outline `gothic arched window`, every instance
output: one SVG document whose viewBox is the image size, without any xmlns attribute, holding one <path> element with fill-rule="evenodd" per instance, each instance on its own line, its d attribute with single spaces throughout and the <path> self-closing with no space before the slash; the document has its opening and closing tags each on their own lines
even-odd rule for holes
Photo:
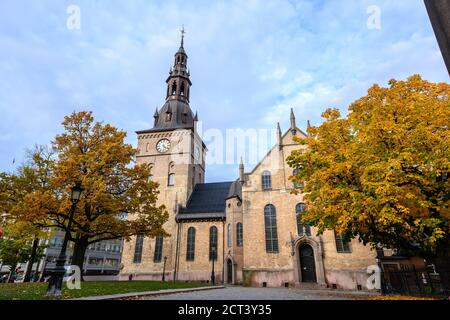
<svg viewBox="0 0 450 320">
<path fill-rule="evenodd" d="M 170 164 L 169 162 L 168 175 L 168 186 L 174 186 L 175 184 L 175 166 L 173 162 L 171 162 Z"/>
<path fill-rule="evenodd" d="M 194 227 L 190 227 L 188 230 L 187 237 L 187 244 L 186 257 L 186 261 L 194 261 L 195 255 L 195 234 L 196 232 Z"/>
<path fill-rule="evenodd" d="M 162 258 L 163 242 L 164 238 L 161 236 L 157 236 L 155 240 L 155 245 L 154 258 L 154 262 L 157 263 L 161 262 Z"/>
<path fill-rule="evenodd" d="M 304 223 L 303 224 L 301 220 L 302 216 L 306 209 L 306 205 L 304 203 L 300 203 L 296 205 L 296 215 L 298 234 L 300 236 L 305 236 L 303 235 L 310 236 L 311 236 L 311 229 L 309 225 Z"/>
<path fill-rule="evenodd" d="M 272 187 L 271 172 L 267 170 L 263 172 L 261 177 L 262 179 L 262 189 L 265 190 L 271 190 Z"/>
<path fill-rule="evenodd" d="M 237 223 L 236 228 L 236 244 L 238 247 L 242 247 L 243 245 L 243 227 L 242 223 Z"/>
<path fill-rule="evenodd" d="M 153 174 L 154 164 L 152 163 L 150 164 L 149 165 L 150 173 L 148 179 L 149 183 L 151 181 L 153 181 Z"/>
<path fill-rule="evenodd" d="M 276 210 L 273 205 L 269 204 L 264 209 L 265 232 L 266 244 L 266 252 L 271 253 L 277 253 L 279 252 L 277 232 Z"/>
<path fill-rule="evenodd" d="M 185 91 L 185 84 L 183 81 L 181 84 L 181 95 L 183 95 L 184 97 Z"/>
<path fill-rule="evenodd" d="M 133 261 L 133 263 L 141 263 L 142 257 L 142 252 L 144 237 L 144 235 L 140 234 L 136 236 L 135 249 Z"/>
<path fill-rule="evenodd" d="M 296 180 L 293 180 L 293 187 L 296 189 L 298 189 L 298 184 Z M 293 176 L 295 177 L 299 172 L 299 169 L 295 169 L 293 172 Z"/>
<path fill-rule="evenodd" d="M 172 85 L 172 95 L 175 95 L 177 91 L 177 85 L 175 80 Z"/>
<path fill-rule="evenodd" d="M 216 226 L 212 226 L 210 229 L 209 251 L 209 259 L 211 262 L 214 258 L 215 261 L 217 261 L 217 253 L 218 247 L 217 249 L 218 237 L 218 230 Z"/>
<path fill-rule="evenodd" d="M 228 247 L 231 247 L 232 245 L 232 238 L 231 231 L 232 233 L 231 227 L 232 229 L 231 224 L 228 224 L 227 227 L 227 243 Z"/>
</svg>

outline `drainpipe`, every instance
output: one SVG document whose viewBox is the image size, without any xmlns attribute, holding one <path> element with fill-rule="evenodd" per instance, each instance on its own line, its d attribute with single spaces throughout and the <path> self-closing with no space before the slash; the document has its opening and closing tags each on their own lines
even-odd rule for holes
<svg viewBox="0 0 450 320">
<path fill-rule="evenodd" d="M 223 223 L 223 237 L 222 246 L 223 251 L 222 254 L 222 284 L 224 284 L 224 277 L 225 263 L 224 259 L 225 255 L 225 226 L 226 220 L 224 220 Z"/>
<path fill-rule="evenodd" d="M 181 227 L 180 224 L 182 223 L 176 220 L 177 226 L 177 230 L 176 249 L 176 254 L 174 264 L 174 268 L 173 281 L 175 282 L 177 279 L 178 267 L 179 267 L 178 263 L 179 261 L 179 247 L 180 235 Z"/>
</svg>

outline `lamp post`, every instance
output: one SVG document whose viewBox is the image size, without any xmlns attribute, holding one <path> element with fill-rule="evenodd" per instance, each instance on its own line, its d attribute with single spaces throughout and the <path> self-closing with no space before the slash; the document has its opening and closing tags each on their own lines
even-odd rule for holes
<svg viewBox="0 0 450 320">
<path fill-rule="evenodd" d="M 162 281 L 165 282 L 165 273 L 167 258 L 167 256 L 164 257 L 163 272 Z"/>
<path fill-rule="evenodd" d="M 216 248 L 214 247 L 211 249 L 212 253 L 212 266 L 211 279 L 211 283 L 214 287 L 215 283 L 215 274 L 214 265 L 216 257 Z"/>
<path fill-rule="evenodd" d="M 77 204 L 80 199 L 82 191 L 84 190 L 81 185 L 78 181 L 71 191 L 71 197 L 72 205 L 69 214 L 69 218 L 65 235 L 61 249 L 60 253 L 56 261 L 56 265 L 55 269 L 51 271 L 51 277 L 49 281 L 47 292 L 47 296 L 61 296 L 61 292 L 63 280 L 65 273 L 66 252 L 69 239 L 70 235 L 70 231 L 72 224 L 73 217 Z"/>
<path fill-rule="evenodd" d="M 377 265 L 379 269 L 380 283 L 381 294 L 383 295 L 386 294 L 386 290 L 385 286 L 384 275 L 382 264 L 382 259 L 384 256 L 384 251 L 381 245 L 378 245 L 376 249 L 376 254 L 377 252 L 376 259 Z"/>
</svg>

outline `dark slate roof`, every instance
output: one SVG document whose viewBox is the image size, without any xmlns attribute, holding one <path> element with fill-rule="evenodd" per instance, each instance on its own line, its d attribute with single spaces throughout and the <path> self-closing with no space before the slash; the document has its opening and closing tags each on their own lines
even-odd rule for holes
<svg viewBox="0 0 450 320">
<path fill-rule="evenodd" d="M 238 198 L 242 199 L 242 186 L 239 180 L 237 180 L 233 182 L 229 190 L 229 192 L 227 198 L 227 199 L 235 197 L 240 197 Z"/>
<path fill-rule="evenodd" d="M 194 129 L 194 115 L 188 103 L 182 101 L 176 100 L 168 100 L 162 107 L 159 111 L 159 115 L 158 120 L 155 126 L 151 129 L 136 132 L 139 134 L 142 133 L 148 133 L 168 130 L 187 129 Z M 171 121 L 167 122 L 166 119 L 166 114 L 169 109 L 172 113 L 172 117 Z M 187 115 L 185 123 L 183 121 L 183 117 L 182 116 L 183 112 L 187 112 Z"/>
<path fill-rule="evenodd" d="M 212 216 L 225 215 L 225 202 L 228 197 L 229 199 L 230 190 L 234 182 L 221 182 L 217 183 L 197 184 L 187 204 L 186 208 L 181 208 L 179 212 L 179 216 L 188 215 L 190 216 L 194 214 L 204 217 L 204 214 L 212 214 Z"/>
</svg>

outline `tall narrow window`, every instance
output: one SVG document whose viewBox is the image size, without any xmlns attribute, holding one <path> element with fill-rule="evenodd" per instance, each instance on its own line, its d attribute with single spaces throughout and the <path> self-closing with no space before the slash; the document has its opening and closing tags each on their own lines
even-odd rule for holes
<svg viewBox="0 0 450 320">
<path fill-rule="evenodd" d="M 133 263 L 141 263 L 142 257 L 142 252 L 144 237 L 144 235 L 140 234 L 136 236 L 135 249 L 133 261 Z"/>
<path fill-rule="evenodd" d="M 174 81 L 172 85 L 172 95 L 175 95 L 177 90 L 177 85 L 175 81 Z"/>
<path fill-rule="evenodd" d="M 298 203 L 296 207 L 296 215 L 297 223 L 298 235 L 301 236 L 305 236 L 303 235 L 310 236 L 311 236 L 311 229 L 309 225 L 304 223 L 302 223 L 301 218 L 302 220 L 302 216 L 306 209 L 306 207 L 304 203 Z"/>
<path fill-rule="evenodd" d="M 243 245 L 243 227 L 242 223 L 237 223 L 236 228 L 236 242 L 238 247 L 242 247 Z"/>
<path fill-rule="evenodd" d="M 341 235 L 338 235 L 335 231 L 335 235 L 336 247 L 338 253 L 351 253 L 350 243 L 344 239 Z"/>
<path fill-rule="evenodd" d="M 271 190 L 272 186 L 271 176 L 271 172 L 266 170 L 262 174 L 262 189 L 265 190 Z"/>
<path fill-rule="evenodd" d="M 168 179 L 168 186 L 174 186 L 175 184 L 175 174 L 169 174 Z"/>
<path fill-rule="evenodd" d="M 148 179 L 149 183 L 151 181 L 153 181 L 153 174 L 154 164 L 150 164 L 149 166 L 150 172 Z"/>
<path fill-rule="evenodd" d="M 296 190 L 297 189 L 299 188 L 298 184 L 296 180 L 294 180 L 293 182 L 293 186 Z M 292 175 L 295 177 L 299 172 L 299 169 L 296 169 L 294 170 Z"/>
<path fill-rule="evenodd" d="M 277 231 L 276 212 L 276 208 L 270 204 L 265 207 L 264 212 L 265 227 L 266 247 L 266 251 L 269 253 L 279 253 L 278 242 Z"/>
<path fill-rule="evenodd" d="M 190 227 L 188 230 L 187 239 L 186 261 L 194 261 L 195 255 L 195 234 L 196 232 L 194 227 Z"/>
<path fill-rule="evenodd" d="M 228 247 L 231 247 L 232 245 L 232 241 L 231 228 L 231 224 L 228 224 L 227 229 L 227 243 Z"/>
<path fill-rule="evenodd" d="M 161 236 L 157 236 L 155 240 L 155 245 L 154 258 L 154 262 L 157 263 L 161 262 L 162 259 L 163 243 L 164 238 Z"/>
<path fill-rule="evenodd" d="M 168 186 L 174 186 L 175 184 L 175 166 L 173 162 L 172 161 L 169 165 L 168 172 Z"/>
<path fill-rule="evenodd" d="M 181 95 L 183 95 L 184 97 L 185 91 L 185 84 L 186 83 L 182 82 L 181 87 Z"/>
<path fill-rule="evenodd" d="M 210 229 L 210 233 L 209 250 L 209 259 L 211 262 L 214 258 L 215 261 L 217 261 L 217 245 L 218 233 L 217 235 L 218 230 L 216 226 L 212 226 Z"/>
</svg>

